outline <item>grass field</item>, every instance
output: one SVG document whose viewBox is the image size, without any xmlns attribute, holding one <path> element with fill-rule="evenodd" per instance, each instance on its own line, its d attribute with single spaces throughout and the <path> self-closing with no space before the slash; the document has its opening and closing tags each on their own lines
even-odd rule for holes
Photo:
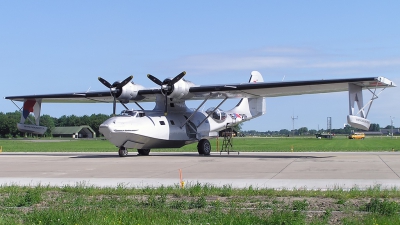
<svg viewBox="0 0 400 225">
<path fill-rule="evenodd" d="M 293 151 L 297 152 L 312 151 L 394 151 L 400 150 L 400 139 L 385 137 L 368 137 L 363 140 L 354 140 L 348 139 L 343 136 L 338 136 L 332 139 L 317 139 L 312 137 L 294 138 L 269 138 L 260 138 L 241 137 L 233 138 L 233 150 L 245 152 L 288 152 Z M 79 139 L 81 140 L 53 138 L 54 139 L 0 139 L 0 146 L 2 146 L 3 152 L 116 152 L 118 149 L 106 140 L 96 139 L 98 140 Z M 197 144 L 191 144 L 178 149 L 152 149 L 152 151 L 197 152 Z M 211 140 L 212 147 L 212 151 L 217 152 L 217 139 Z M 219 150 L 224 139 L 219 139 Z"/>
<path fill-rule="evenodd" d="M 399 190 L 380 190 L 379 186 L 362 191 L 355 188 L 349 191 L 344 191 L 340 189 L 325 191 L 312 191 L 296 190 L 292 191 L 264 189 L 233 189 L 228 186 L 220 188 L 207 185 L 194 184 L 184 189 L 177 187 L 169 187 L 136 189 L 120 187 L 115 189 L 80 186 L 73 187 L 67 186 L 61 188 L 38 186 L 33 188 L 12 186 L 0 187 L 0 224 L 147 224 L 375 224 L 399 224 L 400 200 Z"/>
<path fill-rule="evenodd" d="M 5 224 L 316 224 L 400 224 L 400 191 L 396 189 L 382 190 L 378 186 L 365 190 L 354 188 L 349 191 L 338 189 L 324 191 L 255 189 L 251 187 L 244 189 L 234 189 L 229 186 L 215 187 L 205 184 L 188 184 L 183 190 L 178 186 L 138 189 L 121 187 L 115 188 L 100 188 L 78 184 L 77 186 L 52 187 L 46 186 L 27 187 L 9 186 L 0 186 L 0 225 Z M 233 138 L 234 150 L 245 151 L 291 152 L 308 151 L 400 151 L 400 139 L 385 137 L 369 137 L 364 140 L 351 140 L 338 136 L 331 140 L 311 138 Z M 79 140 L 55 138 L 51 139 L 0 139 L 0 144 L 3 152 L 116 152 L 117 148 L 105 140 Z M 152 151 L 174 151 L 197 152 L 195 143 L 179 149 L 152 149 Z M 211 141 L 215 153 L 217 139 Z M 221 149 L 222 139 L 218 140 Z"/>
</svg>

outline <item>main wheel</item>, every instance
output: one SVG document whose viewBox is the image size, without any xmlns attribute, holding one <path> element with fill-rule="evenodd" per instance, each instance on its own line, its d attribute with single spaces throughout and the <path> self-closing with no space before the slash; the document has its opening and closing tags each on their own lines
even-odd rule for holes
<svg viewBox="0 0 400 225">
<path fill-rule="evenodd" d="M 118 152 L 120 157 L 126 157 L 128 155 L 128 151 L 127 148 L 126 148 L 122 146 L 119 148 L 119 152 Z"/>
<path fill-rule="evenodd" d="M 150 152 L 150 149 L 139 149 L 137 150 L 139 155 L 148 156 Z"/>
<path fill-rule="evenodd" d="M 210 155 L 211 150 L 211 146 L 210 142 L 206 139 L 201 139 L 198 143 L 197 147 L 198 151 L 199 154 L 208 155 Z"/>
</svg>

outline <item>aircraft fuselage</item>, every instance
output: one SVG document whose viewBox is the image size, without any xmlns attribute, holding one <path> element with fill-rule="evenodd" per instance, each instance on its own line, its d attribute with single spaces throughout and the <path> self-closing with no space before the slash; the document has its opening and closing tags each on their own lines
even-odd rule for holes
<svg viewBox="0 0 400 225">
<path fill-rule="evenodd" d="M 224 129 L 227 123 L 231 123 L 235 122 L 233 118 L 229 116 L 225 117 L 223 122 L 217 123 L 211 116 L 202 123 L 208 114 L 203 112 L 196 112 L 190 111 L 178 113 L 169 113 L 166 117 L 163 112 L 151 111 L 125 111 L 127 112 L 111 118 L 107 120 L 100 125 L 100 132 L 111 142 L 118 147 L 123 146 L 127 148 L 143 149 L 162 148 L 178 148 L 188 144 L 196 142 L 201 139 L 208 139 L 218 137 L 218 131 Z M 187 120 L 192 115 L 188 122 Z"/>
</svg>

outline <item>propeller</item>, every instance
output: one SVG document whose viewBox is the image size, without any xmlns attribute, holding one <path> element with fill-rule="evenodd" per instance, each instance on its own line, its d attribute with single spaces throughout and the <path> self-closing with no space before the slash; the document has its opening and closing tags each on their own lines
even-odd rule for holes
<svg viewBox="0 0 400 225">
<path fill-rule="evenodd" d="M 98 77 L 98 80 L 105 86 L 110 89 L 110 92 L 113 97 L 113 115 L 115 115 L 116 111 L 116 98 L 118 93 L 122 92 L 122 88 L 127 84 L 133 79 L 133 77 L 132 75 L 130 76 L 121 82 L 115 81 L 112 85 L 107 81 L 104 79 L 100 77 Z"/>
<path fill-rule="evenodd" d="M 165 103 L 164 101 L 165 106 L 164 111 L 164 115 L 167 115 L 167 105 L 168 95 L 172 93 L 174 84 L 176 83 L 184 77 L 186 73 L 187 72 L 183 71 L 172 79 L 166 79 L 162 82 L 157 78 L 150 74 L 147 75 L 150 80 L 161 87 L 161 91 L 162 93 L 165 97 Z"/>
</svg>

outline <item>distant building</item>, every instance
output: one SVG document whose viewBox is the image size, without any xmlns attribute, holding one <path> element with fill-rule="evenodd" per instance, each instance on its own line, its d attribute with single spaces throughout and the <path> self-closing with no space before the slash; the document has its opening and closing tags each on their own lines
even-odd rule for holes
<svg viewBox="0 0 400 225">
<path fill-rule="evenodd" d="M 392 129 L 381 128 L 380 131 L 381 131 L 383 135 L 390 135 L 392 131 Z M 393 128 L 393 135 L 400 135 L 400 128 Z"/>
<path fill-rule="evenodd" d="M 88 126 L 74 126 L 70 127 L 56 127 L 52 129 L 52 133 L 53 137 L 59 137 L 78 138 L 92 138 L 96 137 L 96 134 L 94 130 Z"/>
</svg>

